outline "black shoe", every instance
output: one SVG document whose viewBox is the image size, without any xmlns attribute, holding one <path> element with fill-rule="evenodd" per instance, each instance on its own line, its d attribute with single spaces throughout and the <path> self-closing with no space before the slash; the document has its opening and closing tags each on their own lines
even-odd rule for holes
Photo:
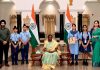
<svg viewBox="0 0 100 70">
<path fill-rule="evenodd" d="M 22 66 L 24 63 L 25 62 L 21 62 Z"/>
<path fill-rule="evenodd" d="M 28 60 L 27 62 L 26 60 L 26 64 L 29 64 Z"/>
<path fill-rule="evenodd" d="M 88 62 L 85 62 L 85 65 L 88 66 Z"/>
<path fill-rule="evenodd" d="M 85 65 L 85 61 L 83 61 L 83 65 Z"/>
<path fill-rule="evenodd" d="M 18 65 L 18 63 L 15 63 L 15 65 Z"/>
<path fill-rule="evenodd" d="M 12 65 L 15 65 L 13 62 Z"/>
<path fill-rule="evenodd" d="M 0 70 L 2 68 L 2 64 L 0 64 Z"/>
<path fill-rule="evenodd" d="M 7 64 L 4 65 L 7 67 L 11 66 L 7 63 Z"/>
<path fill-rule="evenodd" d="M 74 62 L 71 62 L 70 65 L 74 65 Z"/>
<path fill-rule="evenodd" d="M 76 61 L 75 65 L 78 65 L 78 62 Z"/>
</svg>

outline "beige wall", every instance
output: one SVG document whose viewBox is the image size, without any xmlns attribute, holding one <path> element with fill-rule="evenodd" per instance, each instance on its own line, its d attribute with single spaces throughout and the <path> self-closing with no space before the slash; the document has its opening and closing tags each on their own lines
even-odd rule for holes
<svg viewBox="0 0 100 70">
<path fill-rule="evenodd" d="M 40 12 L 39 6 L 40 4 L 43 0 L 11 0 L 14 1 L 15 5 L 16 5 L 16 9 L 17 11 L 22 11 L 23 12 L 23 11 L 30 11 L 32 7 L 32 4 L 34 4 L 35 10 L 36 12 Z M 75 17 L 76 17 L 76 23 L 77 23 L 77 12 L 83 12 L 85 8 L 85 3 L 86 1 L 95 1 L 96 2 L 97 0 L 73 0 L 73 5 L 72 6 L 70 6 L 70 10 L 72 15 Z M 65 12 L 66 11 L 66 6 L 67 6 L 68 0 L 56 0 L 58 3 L 60 7 L 60 9 L 59 9 L 60 12 Z M 94 7 L 94 5 L 95 5 L 96 8 L 97 5 L 94 4 L 93 5 L 91 4 L 92 6 L 90 6 L 90 4 L 87 6 L 92 9 L 93 12 L 93 10 L 92 7 Z M 91 19 L 90 19 L 90 23 L 92 23 L 94 21 L 92 19 L 95 18 L 95 16 L 91 17 L 91 15 L 90 15 Z M 57 21 L 59 23 L 59 20 Z M 95 8 L 94 8 L 95 9 Z M 90 9 L 89 9 L 90 10 Z M 90 14 L 90 13 L 89 13 Z M 98 14 L 97 14 L 98 15 Z M 97 17 L 97 16 L 96 16 Z M 91 26 L 90 27 L 91 27 Z M 42 31 L 43 31 L 43 30 Z"/>
<path fill-rule="evenodd" d="M 90 15 L 90 23 L 89 30 L 92 28 L 93 24 L 93 23 L 95 20 L 99 20 L 100 22 L 100 3 L 98 2 L 87 2 L 86 4 L 87 12 L 86 13 Z"/>
<path fill-rule="evenodd" d="M 3 19 L 5 19 L 7 23 L 6 25 L 8 29 L 9 28 L 10 30 L 10 15 L 13 14 L 13 9 L 14 3 L 12 2 L 0 2 L 0 20 Z"/>
<path fill-rule="evenodd" d="M 24 10 L 31 10 L 32 4 L 34 4 L 36 12 L 37 11 L 39 11 L 39 7 L 40 3 L 44 0 L 11 0 L 14 1 L 14 2 L 16 6 L 16 10 L 20 11 L 21 9 L 21 11 Z M 71 11 L 75 10 L 76 12 L 76 10 L 80 11 L 84 9 L 84 5 L 86 1 L 98 1 L 96 0 L 73 0 L 73 6 L 71 7 Z M 60 7 L 61 12 L 62 10 L 65 11 L 66 9 L 66 5 L 67 7 L 68 0 L 56 0 L 58 3 Z"/>
<path fill-rule="evenodd" d="M 10 23 L 9 19 L 10 15 L 14 13 L 15 12 L 11 10 L 14 8 L 15 8 L 14 6 L 16 6 L 16 8 L 17 11 L 23 11 L 21 12 L 26 11 L 28 11 L 26 10 L 30 11 L 32 7 L 33 2 L 34 3 L 35 9 L 35 11 L 40 11 L 39 6 L 42 0 L 12 0 L 10 1 L 14 1 L 14 3 L 11 2 L 7 3 L 9 2 L 3 3 L 5 2 L 0 2 L 0 19 L 6 19 L 6 20 L 8 24 L 7 25 L 8 28 L 10 28 L 9 22 Z M 95 3 L 91 2 L 87 2 L 86 5 L 87 9 L 88 7 L 88 13 L 89 11 L 88 15 L 89 13 L 91 18 L 90 19 L 90 23 L 92 24 L 95 19 L 98 19 L 99 21 L 100 17 L 99 19 L 100 13 L 99 15 L 100 9 L 99 11 L 100 3 L 96 2 Z M 80 0 L 82 1 L 78 0 L 73 0 L 74 4 L 73 2 L 73 6 L 69 7 L 71 8 L 71 12 L 73 16 L 77 17 L 77 14 L 73 14 L 75 13 L 84 11 L 84 6 L 86 1 L 98 1 L 96 0 Z M 56 0 L 58 3 L 60 7 L 59 11 L 61 12 L 65 12 L 66 10 L 67 0 Z M 59 23 L 59 19 L 57 22 Z M 91 25 L 90 28 L 92 27 Z M 15 5 L 14 4 L 15 3 Z"/>
</svg>

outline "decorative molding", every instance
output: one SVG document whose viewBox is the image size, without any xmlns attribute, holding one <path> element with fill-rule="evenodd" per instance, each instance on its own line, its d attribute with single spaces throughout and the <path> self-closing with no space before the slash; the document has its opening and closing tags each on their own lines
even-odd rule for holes
<svg viewBox="0 0 100 70">
<path fill-rule="evenodd" d="M 4 2 L 0 1 L 0 4 L 8 4 L 13 5 L 16 4 L 12 1 L 10 1 Z"/>
</svg>

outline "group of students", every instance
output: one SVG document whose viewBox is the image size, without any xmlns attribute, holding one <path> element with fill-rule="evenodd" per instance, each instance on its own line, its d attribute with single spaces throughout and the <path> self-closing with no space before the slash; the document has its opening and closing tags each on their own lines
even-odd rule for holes
<svg viewBox="0 0 100 70">
<path fill-rule="evenodd" d="M 2 68 L 3 64 L 3 51 L 5 55 L 5 66 L 9 67 L 8 60 L 8 56 L 9 44 L 10 41 L 11 45 L 11 51 L 12 65 L 18 65 L 18 52 L 21 51 L 21 55 L 22 59 L 21 64 L 24 64 L 24 60 L 26 60 L 26 64 L 28 64 L 28 55 L 29 45 L 29 41 L 31 37 L 31 36 L 28 30 L 28 25 L 27 27 L 24 23 L 23 27 L 23 31 L 18 34 L 18 30 L 16 26 L 14 26 L 13 31 L 14 32 L 10 34 L 10 33 L 9 29 L 5 27 L 6 23 L 6 21 L 5 20 L 1 20 L 0 23 L 0 68 Z M 21 43 L 19 46 L 19 41 Z"/>
<path fill-rule="evenodd" d="M 83 25 L 83 29 L 81 33 L 79 31 L 76 30 L 76 25 L 75 24 L 72 24 L 72 30 L 68 33 L 68 39 L 69 41 L 68 41 L 68 44 L 69 44 L 69 49 L 70 49 L 71 57 L 72 59 L 71 65 L 74 65 L 74 59 L 75 59 L 76 62 L 75 62 L 75 65 L 78 65 L 78 55 L 79 55 L 79 52 L 82 52 L 82 55 L 83 57 L 82 58 L 83 58 L 83 65 L 88 65 L 87 58 L 88 58 L 87 53 L 91 52 L 90 39 L 91 39 L 91 36 L 90 33 L 89 33 L 86 25 Z M 71 39 L 72 41 L 70 42 Z M 73 42 L 73 41 L 75 41 Z M 76 57 L 74 58 L 74 57 Z M 73 40 L 72 39 L 73 39 Z"/>
<path fill-rule="evenodd" d="M 26 64 L 28 64 L 28 55 L 29 45 L 29 41 L 31 37 L 31 36 L 28 30 L 28 28 L 24 23 L 23 27 L 23 31 L 22 32 L 21 31 L 19 35 L 17 32 L 18 30 L 16 26 L 14 26 L 13 31 L 13 32 L 10 36 L 11 46 L 11 50 L 12 54 L 11 52 L 12 56 L 12 65 L 18 65 L 18 61 L 17 63 L 18 59 L 18 53 L 20 48 L 21 50 L 22 61 L 21 64 L 24 64 L 24 60 L 26 60 Z M 19 42 L 21 42 L 20 46 L 19 43 Z"/>
<path fill-rule="evenodd" d="M 78 58 L 79 52 L 82 52 L 83 64 L 84 65 L 88 65 L 87 58 L 88 60 L 88 56 L 91 51 L 92 50 L 93 50 L 92 61 L 92 66 L 96 67 L 100 67 L 100 32 L 99 21 L 97 20 L 95 20 L 93 26 L 93 27 L 89 33 L 88 28 L 86 25 L 83 25 L 82 30 L 82 32 L 77 31 L 76 29 L 76 25 L 74 24 L 72 24 L 72 30 L 68 32 L 68 37 L 67 35 L 68 41 L 68 43 L 71 55 L 72 60 L 71 65 L 74 65 L 74 59 L 75 61 L 75 65 L 78 65 Z"/>
<path fill-rule="evenodd" d="M 68 33 L 68 36 L 66 37 L 68 40 L 68 44 L 70 51 L 72 60 L 71 58 L 71 65 L 74 65 L 75 62 L 75 65 L 78 65 L 78 58 L 79 52 L 82 52 L 83 61 L 83 65 L 88 65 L 87 58 L 88 60 L 88 53 L 92 52 L 91 51 L 91 47 L 92 49 L 93 47 L 92 65 L 95 66 L 99 66 L 100 68 L 100 42 L 99 44 L 100 40 L 100 31 L 99 22 L 97 19 L 95 22 L 94 20 L 94 24 L 93 27 L 89 33 L 88 28 L 86 25 L 83 25 L 83 29 L 81 33 L 77 30 L 76 29 L 76 25 L 74 24 L 72 24 L 72 31 L 71 29 Z M 18 32 L 17 34 L 18 30 L 16 26 L 14 26 L 13 31 L 14 32 L 10 34 L 10 33 L 9 29 L 5 27 L 6 23 L 6 21 L 5 20 L 1 20 L 0 23 L 0 68 L 2 68 L 3 64 L 2 65 L 3 61 L 3 51 L 5 55 L 5 66 L 9 66 L 8 61 L 8 57 L 9 43 L 10 40 L 11 44 L 11 53 L 12 61 L 12 65 L 18 65 L 18 53 L 20 48 L 21 50 L 22 61 L 21 64 L 24 64 L 24 60 L 26 60 L 26 64 L 28 64 L 28 55 L 29 45 L 29 41 L 31 37 L 30 32 L 29 34 L 28 28 L 24 23 L 23 28 L 22 33 L 21 31 L 19 35 Z M 53 39 L 51 38 L 54 36 L 50 35 L 49 35 L 47 40 L 44 43 L 44 45 L 43 50 L 45 51 L 42 58 L 42 62 L 44 70 L 49 69 L 54 69 L 57 62 L 57 58 L 59 57 L 60 53 L 60 51 L 58 49 L 58 43 Z M 21 45 L 19 45 L 19 42 L 21 42 Z M 92 47 L 91 46 L 92 43 Z"/>
</svg>

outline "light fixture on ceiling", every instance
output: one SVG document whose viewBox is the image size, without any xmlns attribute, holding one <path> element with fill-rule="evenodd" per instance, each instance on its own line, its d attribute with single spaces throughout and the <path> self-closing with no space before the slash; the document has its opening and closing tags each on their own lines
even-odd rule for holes
<svg viewBox="0 0 100 70">
<path fill-rule="evenodd" d="M 54 1 L 52 0 L 45 0 L 48 1 Z"/>
<path fill-rule="evenodd" d="M 12 0 L 10 0 L 2 0 L 2 2 L 8 2 Z"/>
</svg>

